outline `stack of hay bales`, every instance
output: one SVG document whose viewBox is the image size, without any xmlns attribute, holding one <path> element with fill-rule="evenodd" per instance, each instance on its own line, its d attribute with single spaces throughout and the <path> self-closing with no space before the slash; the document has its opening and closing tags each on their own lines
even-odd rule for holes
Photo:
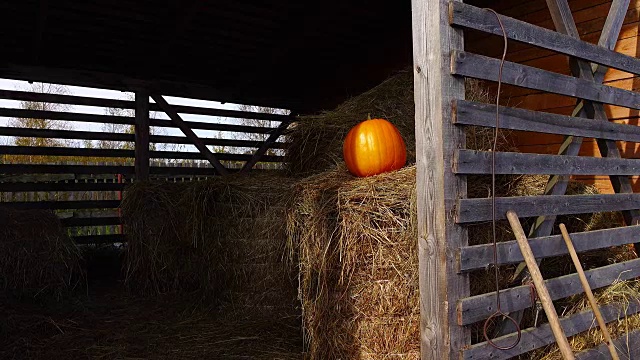
<svg viewBox="0 0 640 360">
<path fill-rule="evenodd" d="M 304 118 L 290 135 L 289 171 L 309 176 L 297 184 L 293 204 L 288 215 L 288 233 L 290 250 L 298 259 L 300 275 L 299 297 L 302 301 L 303 325 L 310 359 L 419 359 L 419 307 L 415 188 L 415 167 L 411 164 L 415 158 L 413 88 L 411 71 L 392 78 L 366 93 L 350 100 L 333 111 Z M 342 140 L 349 129 L 369 116 L 386 118 L 398 127 L 407 144 L 409 165 L 400 170 L 366 178 L 356 178 L 350 175 L 342 164 Z M 496 196 L 517 196 L 542 194 L 549 176 L 497 176 Z M 572 232 L 615 226 L 616 214 L 600 215 L 584 214 L 557 218 Z M 467 133 L 467 149 L 491 150 L 493 130 L 469 127 Z M 490 197 L 490 176 L 468 176 L 468 197 Z M 472 273 L 472 295 L 495 291 L 492 275 L 482 270 Z M 488 243 L 491 238 L 490 224 L 478 224 L 469 230 L 470 244 Z M 467 82 L 467 99 L 483 102 L 489 102 L 489 95 L 478 82 Z M 545 276 L 566 273 L 570 260 L 566 259 L 545 268 Z M 596 189 L 577 182 L 570 182 L 568 194 L 596 193 Z M 497 241 L 514 240 L 506 222 L 500 221 Z M 508 140 L 508 133 L 502 132 L 497 149 L 503 151 L 517 151 Z M 506 266 L 501 269 L 501 286 L 507 286 L 515 266 Z M 482 341 L 479 329 L 474 330 L 474 342 Z M 523 219 L 526 227 L 534 219 Z"/>
<path fill-rule="evenodd" d="M 125 264 L 126 281 L 130 289 L 147 294 L 180 293 L 192 293 L 233 306 L 257 308 L 261 306 L 292 309 L 296 296 L 295 277 L 286 261 L 285 206 L 291 180 L 277 175 L 255 176 L 248 177 L 236 176 L 220 177 L 203 181 L 180 183 L 137 182 L 128 188 L 122 203 L 123 216 L 128 242 Z"/>
<path fill-rule="evenodd" d="M 35 297 L 46 295 L 58 299 L 77 287 L 81 287 L 86 279 L 81 263 L 82 259 L 80 251 L 72 239 L 68 237 L 58 218 L 53 212 L 45 210 L 16 210 L 8 208 L 0 208 L 0 288 L 13 295 Z"/>
</svg>

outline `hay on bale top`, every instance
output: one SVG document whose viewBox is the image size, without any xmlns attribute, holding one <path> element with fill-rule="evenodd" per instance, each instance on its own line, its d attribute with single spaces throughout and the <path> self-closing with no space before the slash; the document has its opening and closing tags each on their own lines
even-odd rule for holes
<svg viewBox="0 0 640 360">
<path fill-rule="evenodd" d="M 284 211 L 292 179 L 276 174 L 248 176 L 229 176 L 188 183 L 138 182 L 127 188 L 122 205 L 124 223 L 129 242 L 125 259 L 126 281 L 131 289 L 144 294 L 189 293 L 242 306 L 278 306 L 294 308 L 296 292 L 294 273 L 285 262 L 286 241 Z"/>
<path fill-rule="evenodd" d="M 352 127 L 368 118 L 384 118 L 396 126 L 404 139 L 407 149 L 407 164 L 415 163 L 415 112 L 413 88 L 413 72 L 409 70 L 398 73 L 372 89 L 345 102 L 335 109 L 318 114 L 302 116 L 288 135 L 287 164 L 288 169 L 292 174 L 306 176 L 328 170 L 342 162 L 342 149 L 344 138 Z M 493 129 L 468 126 L 467 135 L 467 147 L 476 150 L 490 150 L 493 139 Z M 484 103 L 494 101 L 486 85 L 478 80 L 466 79 L 466 99 Z M 509 132 L 502 130 L 500 133 L 499 150 L 506 151 L 514 148 L 508 138 Z"/>
<path fill-rule="evenodd" d="M 16 210 L 1 206 L 0 211 L 0 287 L 16 296 L 27 296 L 32 297 L 48 295 L 58 299 L 77 287 L 82 287 L 86 279 L 81 263 L 81 253 L 73 240 L 67 235 L 58 218 L 53 212 L 46 210 Z"/>
</svg>

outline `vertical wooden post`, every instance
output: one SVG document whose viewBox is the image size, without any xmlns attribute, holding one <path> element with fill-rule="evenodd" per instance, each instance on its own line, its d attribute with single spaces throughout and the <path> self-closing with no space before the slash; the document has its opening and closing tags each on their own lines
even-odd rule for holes
<svg viewBox="0 0 640 360">
<path fill-rule="evenodd" d="M 421 358 L 444 360 L 459 358 L 459 351 L 470 343 L 470 334 L 464 327 L 457 325 L 455 311 L 457 300 L 469 295 L 469 284 L 467 275 L 457 274 L 454 254 L 459 247 L 467 244 L 467 234 L 465 229 L 455 223 L 454 210 L 457 200 L 466 196 L 466 178 L 453 175 L 452 160 L 456 149 L 465 147 L 464 131 L 452 124 L 452 100 L 464 98 L 464 80 L 450 75 L 450 51 L 463 49 L 463 38 L 462 31 L 449 26 L 449 0 L 412 0 L 412 12 L 416 133 L 418 240 L 419 270 L 421 313 Z"/>
<path fill-rule="evenodd" d="M 138 90 L 135 94 L 135 134 L 135 174 L 136 180 L 148 180 L 149 176 L 150 159 L 149 144 L 149 93 L 143 90 Z"/>
</svg>

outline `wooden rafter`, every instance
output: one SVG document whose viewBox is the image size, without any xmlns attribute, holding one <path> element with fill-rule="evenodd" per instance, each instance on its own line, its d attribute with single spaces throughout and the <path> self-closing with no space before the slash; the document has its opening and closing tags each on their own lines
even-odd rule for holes
<svg viewBox="0 0 640 360">
<path fill-rule="evenodd" d="M 196 147 L 201 153 L 213 166 L 220 175 L 225 175 L 229 173 L 216 157 L 197 136 L 189 126 L 185 124 L 185 123 L 179 115 L 166 101 L 161 95 L 151 95 L 152 98 L 156 103 L 170 118 L 184 134 Z"/>
<path fill-rule="evenodd" d="M 32 49 L 32 58 L 35 64 L 39 63 L 40 56 L 42 51 L 42 44 L 44 35 L 47 25 L 49 4 L 49 0 L 40 0 L 39 5 L 38 19 L 34 35 Z"/>
</svg>

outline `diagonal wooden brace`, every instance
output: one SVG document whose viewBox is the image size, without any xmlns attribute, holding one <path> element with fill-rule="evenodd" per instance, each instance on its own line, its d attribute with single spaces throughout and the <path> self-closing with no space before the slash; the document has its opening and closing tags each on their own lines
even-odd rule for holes
<svg viewBox="0 0 640 360">
<path fill-rule="evenodd" d="M 281 122 L 279 126 L 275 129 L 254 154 L 252 158 L 248 161 L 245 164 L 239 173 L 245 173 L 249 172 L 262 157 L 284 131 L 291 123 L 293 118 Z"/>
<path fill-rule="evenodd" d="M 597 45 L 613 50 L 617 41 L 629 4 L 629 0 L 613 0 L 603 29 Z M 579 34 L 570 9 L 567 0 L 547 0 L 547 4 L 552 16 L 557 31 L 579 39 Z M 592 65 L 586 61 L 570 58 L 571 71 L 574 76 L 583 78 L 598 83 L 602 83 L 608 67 L 600 65 Z M 609 121 L 607 117 L 602 104 L 583 100 L 579 100 L 571 116 Z M 551 234 L 556 218 L 555 216 L 539 216 L 529 232 L 529 237 L 536 237 L 547 236 Z M 545 188 L 544 195 L 565 195 L 570 178 L 568 175 L 552 175 Z M 566 136 L 559 151 L 559 155 L 578 156 L 583 139 L 579 137 Z M 614 141 L 597 139 L 597 142 L 602 156 L 621 157 Z M 622 176 L 610 176 L 615 192 L 633 192 L 628 177 Z M 625 221 L 628 225 L 637 224 L 639 211 L 624 212 Z M 527 278 L 526 264 L 520 263 L 511 280 L 515 282 L 522 274 Z M 504 322 L 502 328 L 497 330 L 500 335 L 515 331 L 510 322 Z M 521 319 L 524 312 L 520 311 L 511 316 L 516 319 Z"/>
<path fill-rule="evenodd" d="M 220 175 L 227 175 L 228 171 L 215 156 L 197 136 L 187 124 L 182 119 L 176 111 L 166 101 L 161 95 L 150 95 L 155 102 L 170 118 L 176 125 L 195 146 L 201 153 L 214 167 Z"/>
</svg>

